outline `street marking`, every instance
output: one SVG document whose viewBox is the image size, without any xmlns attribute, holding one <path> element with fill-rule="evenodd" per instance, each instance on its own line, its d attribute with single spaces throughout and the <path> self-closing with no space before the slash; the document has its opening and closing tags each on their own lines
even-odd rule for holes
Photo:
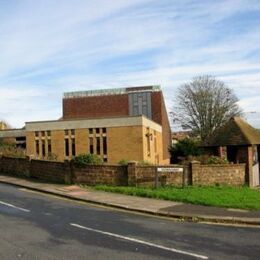
<svg viewBox="0 0 260 260">
<path fill-rule="evenodd" d="M 177 253 L 191 256 L 202 259 L 208 259 L 208 257 L 206 256 L 193 253 L 185 251 L 167 247 L 149 242 L 133 238 L 120 235 L 113 233 L 103 231 L 87 227 L 79 225 L 74 223 L 70 223 L 71 226 L 90 231 L 118 238 L 125 240 L 130 241 L 141 244 L 146 245 L 164 250 L 173 252 Z"/>
<path fill-rule="evenodd" d="M 1 201 L 0 200 L 0 204 L 14 208 L 25 212 L 30 212 L 30 210 L 24 208 L 18 207 L 14 205 Z"/>
</svg>

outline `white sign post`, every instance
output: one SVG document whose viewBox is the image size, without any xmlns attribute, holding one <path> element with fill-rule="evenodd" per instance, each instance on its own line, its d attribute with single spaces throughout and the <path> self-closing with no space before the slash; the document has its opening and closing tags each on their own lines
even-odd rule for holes
<svg viewBox="0 0 260 260">
<path fill-rule="evenodd" d="M 173 172 L 171 173 L 183 172 L 183 168 L 169 167 L 158 167 L 157 170 L 159 172 Z"/>
<path fill-rule="evenodd" d="M 183 172 L 183 168 L 169 167 L 157 167 L 155 179 L 155 188 L 158 188 L 159 178 L 159 174 L 161 173 L 165 173 L 169 172 L 174 173 L 181 173 Z"/>
</svg>

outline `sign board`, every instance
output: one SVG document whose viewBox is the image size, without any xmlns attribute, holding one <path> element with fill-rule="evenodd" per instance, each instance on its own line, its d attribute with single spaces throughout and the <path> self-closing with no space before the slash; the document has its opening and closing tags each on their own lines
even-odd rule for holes
<svg viewBox="0 0 260 260">
<path fill-rule="evenodd" d="M 170 167 L 172 168 L 168 167 L 163 168 L 165 167 L 158 167 L 157 170 L 157 172 L 171 172 L 175 173 L 179 172 L 183 172 L 183 168 L 176 168 Z"/>
</svg>

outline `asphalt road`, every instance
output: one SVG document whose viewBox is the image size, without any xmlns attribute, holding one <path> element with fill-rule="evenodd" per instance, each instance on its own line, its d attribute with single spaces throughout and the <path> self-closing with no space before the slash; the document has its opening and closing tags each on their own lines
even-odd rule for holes
<svg viewBox="0 0 260 260">
<path fill-rule="evenodd" d="M 260 259 L 260 228 L 244 227 L 236 227 L 176 222 L 171 220 L 130 213 L 102 207 L 66 200 L 52 196 L 33 192 L 8 185 L 0 184 L 0 259 L 133 259 L 233 259 Z"/>
</svg>

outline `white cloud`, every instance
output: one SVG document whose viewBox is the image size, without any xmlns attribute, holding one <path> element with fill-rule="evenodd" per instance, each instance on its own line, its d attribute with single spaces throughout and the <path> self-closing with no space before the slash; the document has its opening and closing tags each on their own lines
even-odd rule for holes
<svg viewBox="0 0 260 260">
<path fill-rule="evenodd" d="M 260 111 L 260 103 L 253 100 L 259 97 L 260 79 L 260 31 L 259 20 L 252 20 L 249 12 L 260 13 L 260 1 L 246 1 L 240 0 L 218 1 L 137 0 L 131 1 L 119 0 L 111 1 L 101 0 L 95 1 L 77 0 L 72 2 L 68 0 L 36 1 L 29 0 L 7 6 L 0 2 L 0 116 L 11 121 L 13 125 L 21 126 L 24 121 L 59 118 L 61 110 L 61 92 L 75 90 L 157 84 L 162 85 L 169 109 L 172 103 L 177 86 L 199 74 L 213 74 L 233 88 L 241 100 L 241 106 L 246 110 L 250 110 L 250 102 L 254 103 L 255 110 Z"/>
</svg>

